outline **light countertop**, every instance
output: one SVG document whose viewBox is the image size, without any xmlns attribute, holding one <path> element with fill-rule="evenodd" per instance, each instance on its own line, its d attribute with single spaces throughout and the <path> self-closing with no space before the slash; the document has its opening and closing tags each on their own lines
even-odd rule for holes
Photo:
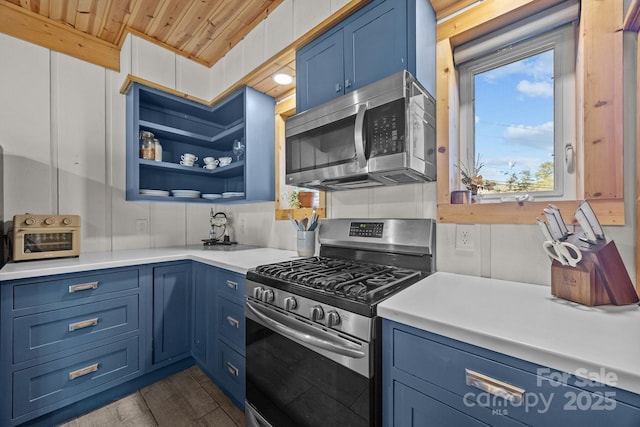
<svg viewBox="0 0 640 427">
<path fill-rule="evenodd" d="M 640 394 L 640 309 L 639 305 L 590 307 L 553 297 L 549 287 L 515 282 L 438 272 L 426 278 L 384 301 L 377 307 L 379 316 L 424 330 L 548 367 L 605 383 L 609 385 Z"/>
<path fill-rule="evenodd" d="M 225 247 L 209 248 L 198 245 L 193 246 L 128 250 L 108 252 L 85 253 L 76 258 L 67 258 L 10 263 L 6 264 L 0 271 L 0 281 L 52 275 L 126 266 L 181 260 L 193 260 L 209 264 L 243 274 L 249 269 L 258 265 L 284 261 L 288 259 L 298 258 L 296 251 L 280 250 L 281 249 L 251 247 L 243 250 L 229 250 Z"/>
</svg>

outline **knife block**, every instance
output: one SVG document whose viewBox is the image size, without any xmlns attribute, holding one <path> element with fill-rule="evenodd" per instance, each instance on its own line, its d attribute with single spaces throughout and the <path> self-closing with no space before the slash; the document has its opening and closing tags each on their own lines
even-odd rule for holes
<svg viewBox="0 0 640 427">
<path fill-rule="evenodd" d="M 602 242 L 592 248 L 584 248 L 585 243 L 578 240 L 575 236 L 571 236 L 569 241 L 581 249 L 583 257 L 581 262 L 575 267 L 565 266 L 555 260 L 552 262 L 551 273 L 551 292 L 554 296 L 579 303 L 585 305 L 592 306 L 609 304 L 616 305 L 625 305 L 637 303 L 639 299 L 614 241 L 607 243 Z"/>
</svg>

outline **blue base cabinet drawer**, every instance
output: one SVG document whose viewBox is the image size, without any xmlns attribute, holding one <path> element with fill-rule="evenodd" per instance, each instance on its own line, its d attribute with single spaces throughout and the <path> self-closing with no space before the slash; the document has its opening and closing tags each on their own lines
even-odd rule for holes
<svg viewBox="0 0 640 427">
<path fill-rule="evenodd" d="M 14 345 L 13 353 L 14 357 L 14 363 L 18 363 L 101 340 L 138 329 L 139 325 L 139 315 L 138 294 L 130 296 L 56 310 L 15 318 L 13 323 Z"/>
<path fill-rule="evenodd" d="M 225 338 L 227 343 L 232 346 L 237 350 L 243 350 L 245 346 L 245 322 L 244 307 L 230 301 L 225 298 L 219 297 L 216 312 L 217 317 L 218 331 L 221 337 Z"/>
<path fill-rule="evenodd" d="M 448 427 L 452 426 L 461 427 L 479 427 L 488 425 L 448 406 L 422 393 L 399 382 L 394 382 L 393 387 L 394 404 L 395 422 L 397 427 Z"/>
<path fill-rule="evenodd" d="M 91 391 L 99 386 L 106 385 L 112 386 L 127 380 L 132 374 L 136 374 L 139 370 L 138 337 L 133 337 L 129 339 L 40 365 L 14 372 L 13 377 L 13 418 L 57 404 L 63 400 L 68 404 L 86 397 L 83 393 Z M 55 409 L 60 405 L 50 407 Z"/>
<path fill-rule="evenodd" d="M 422 409 L 428 408 L 425 425 L 438 425 L 440 419 L 449 420 L 447 425 L 477 425 L 473 424 L 459 424 L 455 420 L 460 412 L 486 425 L 497 426 L 523 425 L 548 427 L 557 426 L 611 426 L 628 427 L 640 425 L 640 396 L 595 382 L 582 379 L 538 365 L 404 325 L 385 320 L 383 328 L 383 371 L 384 407 L 388 409 L 384 425 L 398 427 L 416 425 L 399 420 L 405 419 L 400 409 L 408 392 L 398 385 L 402 384 L 440 403 L 436 405 L 425 400 Z"/>
<path fill-rule="evenodd" d="M 216 381 L 223 390 L 227 392 L 236 405 L 240 406 L 244 402 L 245 394 L 245 357 L 227 345 L 222 341 L 218 341 L 219 349 L 218 347 L 216 374 Z"/>
<path fill-rule="evenodd" d="M 73 274 L 58 276 L 52 280 L 44 278 L 40 281 L 29 280 L 17 281 L 13 289 L 13 309 L 17 310 L 57 303 L 67 303 L 78 304 L 80 299 L 98 296 L 139 287 L 139 268 L 134 269 L 114 270 L 97 273 L 93 272 L 88 274 Z"/>
<path fill-rule="evenodd" d="M 218 294 L 238 303 L 244 304 L 246 284 L 246 279 L 244 275 L 221 269 L 219 271 L 217 282 L 217 288 Z"/>
</svg>

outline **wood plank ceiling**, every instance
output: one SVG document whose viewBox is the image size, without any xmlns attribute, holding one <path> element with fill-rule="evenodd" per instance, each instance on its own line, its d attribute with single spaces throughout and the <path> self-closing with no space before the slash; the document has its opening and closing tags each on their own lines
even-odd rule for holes
<svg viewBox="0 0 640 427">
<path fill-rule="evenodd" d="M 129 29 L 142 34 L 151 39 L 181 52 L 187 57 L 210 66 L 221 58 L 284 0 L 80 0 L 3 0 L 55 21 L 112 44 L 120 46 Z"/>
<path fill-rule="evenodd" d="M 4 3 L 41 20 L 52 21 L 57 26 L 78 34 L 84 34 L 99 41 L 119 48 L 129 32 L 169 48 L 184 56 L 210 67 L 224 56 L 284 0 L 62 0 L 0 0 L 0 6 Z M 280 54 L 269 63 L 262 66 L 259 73 L 252 76 L 248 84 L 277 98 L 288 95 L 295 90 L 295 82 L 288 86 L 282 87 L 271 82 L 270 76 L 277 71 L 283 70 L 295 75 L 295 47 L 301 43 L 294 43 L 291 49 Z M 479 0 L 430 0 L 439 19 Z M 366 4 L 368 0 L 359 2 L 351 0 L 346 15 L 361 6 L 356 3 Z M 41 33 L 29 41 L 38 42 Z M 326 20 L 323 24 L 330 25 L 333 20 Z M 0 32 L 4 32 L 0 25 Z M 90 57 L 84 59 L 91 61 Z"/>
</svg>

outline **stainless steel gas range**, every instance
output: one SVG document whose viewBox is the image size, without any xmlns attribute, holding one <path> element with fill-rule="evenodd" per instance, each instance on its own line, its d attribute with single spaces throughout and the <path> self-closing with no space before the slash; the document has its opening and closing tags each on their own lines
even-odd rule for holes
<svg viewBox="0 0 640 427">
<path fill-rule="evenodd" d="M 409 286 L 434 271 L 435 221 L 430 219 L 329 219 L 321 221 L 319 230 L 320 256 L 258 266 L 247 273 L 246 336 L 246 412 L 247 426 L 300 427 L 381 426 L 381 323 L 376 314 L 377 305 L 392 294 Z"/>
</svg>

